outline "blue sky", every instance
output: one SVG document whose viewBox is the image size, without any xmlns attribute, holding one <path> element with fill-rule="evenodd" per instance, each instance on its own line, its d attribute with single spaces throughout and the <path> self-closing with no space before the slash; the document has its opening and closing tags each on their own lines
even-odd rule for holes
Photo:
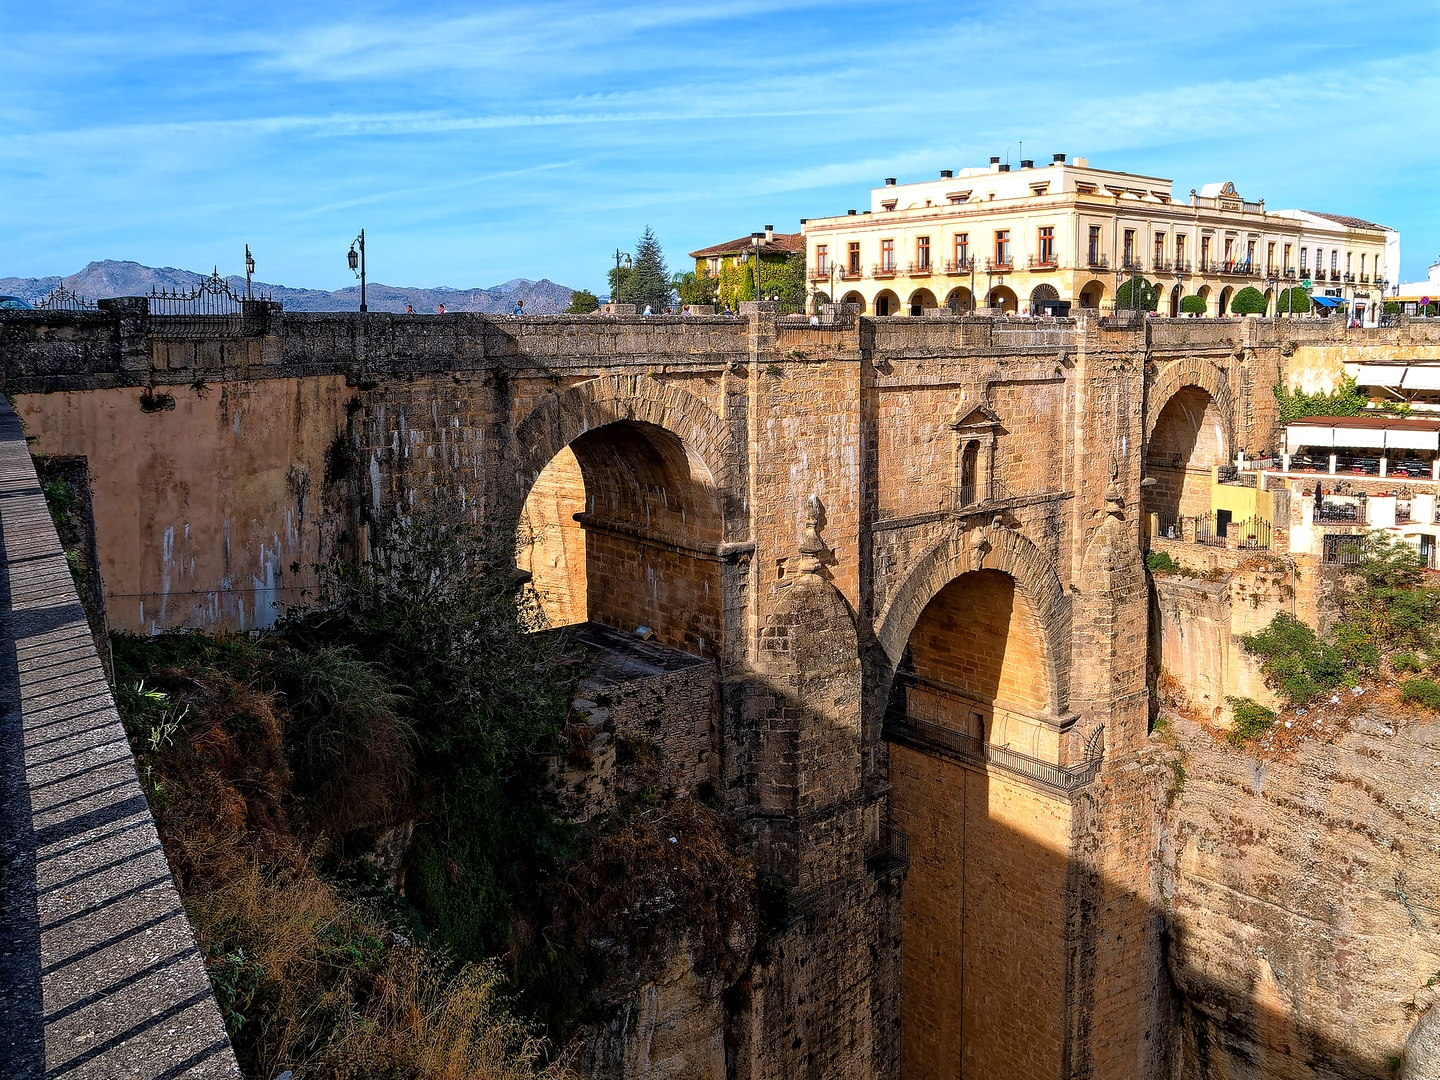
<svg viewBox="0 0 1440 1080">
<path fill-rule="evenodd" d="M 915 180 L 1001 156 L 1086 155 L 1094 165 L 1172 177 L 1179 195 L 1212 180 L 1233 180 L 1246 198 L 1365 217 L 1402 230 L 1403 277 L 1417 279 L 1440 250 L 1440 1 L 1163 4 L 1150 2 L 901 4 L 826 2 L 401 4 L 45 4 L 0 0 L 0 276 L 69 273 L 100 257 L 235 273 L 249 241 L 264 281 L 335 289 L 353 282 L 342 258 L 352 236 L 366 227 L 372 279 L 395 285 L 485 286 L 523 275 L 601 291 L 611 254 L 652 225 L 677 270 L 688 250 L 773 224 L 792 231 L 800 219 L 862 206 L 885 175 Z"/>
</svg>

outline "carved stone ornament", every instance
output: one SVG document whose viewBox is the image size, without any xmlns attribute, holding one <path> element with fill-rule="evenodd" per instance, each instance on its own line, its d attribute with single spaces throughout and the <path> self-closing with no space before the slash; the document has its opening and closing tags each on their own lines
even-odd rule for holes
<svg viewBox="0 0 1440 1080">
<path fill-rule="evenodd" d="M 820 522 L 823 515 L 823 507 L 818 497 L 812 494 L 809 498 L 799 548 L 798 571 L 803 574 L 819 574 L 821 567 L 821 556 L 825 550 L 825 545 L 819 534 Z"/>
</svg>

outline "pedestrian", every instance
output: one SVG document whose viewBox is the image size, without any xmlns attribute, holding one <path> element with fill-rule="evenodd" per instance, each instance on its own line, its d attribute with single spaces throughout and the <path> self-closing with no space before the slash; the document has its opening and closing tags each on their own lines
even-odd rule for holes
<svg viewBox="0 0 1440 1080">
<path fill-rule="evenodd" d="M 407 314 L 414 314 L 413 307 L 409 302 L 405 306 L 405 310 Z"/>
<path fill-rule="evenodd" d="M 524 303 L 522 299 L 516 301 L 512 314 L 515 316 L 523 316 L 524 312 Z"/>
<path fill-rule="evenodd" d="M 438 305 L 437 306 L 437 313 L 441 315 L 446 314 L 446 309 L 443 303 Z"/>
<path fill-rule="evenodd" d="M 647 304 L 644 309 L 642 315 L 646 317 L 652 316 L 653 313 L 651 305 Z"/>
</svg>

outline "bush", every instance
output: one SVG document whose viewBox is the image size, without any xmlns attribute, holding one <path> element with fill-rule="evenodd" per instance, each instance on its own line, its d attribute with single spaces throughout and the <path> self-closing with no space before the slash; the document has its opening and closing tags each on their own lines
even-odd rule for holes
<svg viewBox="0 0 1440 1080">
<path fill-rule="evenodd" d="M 1264 315 L 1267 306 L 1264 294 L 1258 289 L 1253 286 L 1247 286 L 1237 292 L 1231 300 L 1231 312 L 1238 315 Z"/>
<path fill-rule="evenodd" d="M 573 292 L 570 304 L 566 310 L 566 314 L 587 314 L 596 311 L 600 307 L 598 297 L 587 290 L 581 289 Z"/>
<path fill-rule="evenodd" d="M 1340 382 L 1334 390 L 1328 393 L 1307 394 L 1302 391 L 1289 391 L 1279 384 L 1273 389 L 1279 406 L 1280 420 L 1285 423 L 1312 416 L 1357 416 L 1366 409 L 1368 402 L 1358 391 L 1355 379 L 1342 375 Z"/>
<path fill-rule="evenodd" d="M 1248 740 L 1256 738 L 1271 730 L 1277 715 L 1271 710 L 1250 699 L 1230 697 L 1226 699 L 1232 707 L 1233 723 L 1225 738 L 1238 747 Z"/>
<path fill-rule="evenodd" d="M 1151 550 L 1146 556 L 1146 567 L 1153 574 L 1159 574 L 1174 573 L 1180 569 L 1180 565 L 1167 552 Z"/>
<path fill-rule="evenodd" d="M 1391 667 L 1398 673 L 1417 673 L 1422 670 L 1421 660 L 1412 652 L 1398 652 L 1390 657 Z"/>
<path fill-rule="evenodd" d="M 1401 687 L 1401 697 L 1403 701 L 1420 704 L 1432 710 L 1440 711 L 1440 683 L 1427 679 L 1409 679 Z"/>
<path fill-rule="evenodd" d="M 1180 306 L 1182 313 L 1198 315 L 1205 315 L 1207 308 L 1207 300 L 1199 295 L 1187 295 L 1182 298 Z"/>
<path fill-rule="evenodd" d="M 1290 614 L 1277 614 L 1266 628 L 1258 633 L 1242 636 L 1242 645 L 1249 652 L 1262 658 L 1261 670 L 1268 684 L 1292 706 L 1302 705 L 1324 691 L 1331 690 L 1340 685 L 1344 672 L 1344 663 L 1340 650 L 1319 640 L 1313 629 Z"/>
<path fill-rule="evenodd" d="M 1288 289 L 1282 290 L 1276 301 L 1276 314 L 1309 314 L 1313 305 L 1310 295 L 1301 286 L 1295 286 Z"/>
</svg>

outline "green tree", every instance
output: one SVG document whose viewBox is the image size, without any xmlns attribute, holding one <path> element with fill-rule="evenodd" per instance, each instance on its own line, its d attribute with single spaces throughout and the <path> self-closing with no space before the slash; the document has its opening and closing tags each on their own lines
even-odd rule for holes
<svg viewBox="0 0 1440 1080">
<path fill-rule="evenodd" d="M 641 310 L 648 306 L 656 313 L 673 303 L 671 277 L 666 267 L 661 246 L 648 224 L 638 242 L 632 267 L 620 283 L 617 299 L 623 302 L 635 304 Z"/>
<path fill-rule="evenodd" d="M 1364 411 L 1368 400 L 1358 392 L 1356 379 L 1344 375 L 1334 390 L 1327 393 L 1308 394 L 1301 390 L 1291 391 L 1278 384 L 1273 388 L 1278 403 L 1281 423 L 1288 423 L 1309 416 L 1355 416 Z"/>
<path fill-rule="evenodd" d="M 1117 290 L 1115 303 L 1116 309 L 1139 309 L 1156 311 L 1161 291 L 1159 287 L 1140 274 L 1132 279 L 1127 279 Z M 1132 284 L 1135 297 L 1132 299 Z"/>
<path fill-rule="evenodd" d="M 609 295 L 611 302 L 624 302 L 622 296 L 627 282 L 632 272 L 630 268 L 625 266 L 618 266 L 608 270 L 607 277 L 609 289 Z"/>
<path fill-rule="evenodd" d="M 675 275 L 672 284 L 681 304 L 692 305 L 715 305 L 720 283 L 718 278 L 701 269 L 701 272 L 690 271 Z"/>
<path fill-rule="evenodd" d="M 1301 286 L 1294 286 L 1281 292 L 1276 302 L 1276 313 L 1309 314 L 1313 303 L 1308 293 Z"/>
<path fill-rule="evenodd" d="M 570 304 L 565 312 L 571 314 L 586 314 L 596 311 L 599 306 L 599 300 L 593 293 L 582 289 L 573 292 Z"/>
<path fill-rule="evenodd" d="M 1247 286 L 1236 293 L 1231 302 L 1231 312 L 1238 315 L 1263 315 L 1267 307 L 1264 294 L 1253 286 Z"/>
<path fill-rule="evenodd" d="M 1187 295 L 1182 298 L 1180 308 L 1183 313 L 1199 315 L 1204 315 L 1207 309 L 1206 299 L 1198 295 Z"/>
<path fill-rule="evenodd" d="M 783 263 L 777 265 L 762 263 L 762 286 L 766 288 L 767 295 L 777 296 L 781 303 L 800 306 L 804 304 L 806 293 L 806 257 L 802 251 L 791 254 Z"/>
</svg>

